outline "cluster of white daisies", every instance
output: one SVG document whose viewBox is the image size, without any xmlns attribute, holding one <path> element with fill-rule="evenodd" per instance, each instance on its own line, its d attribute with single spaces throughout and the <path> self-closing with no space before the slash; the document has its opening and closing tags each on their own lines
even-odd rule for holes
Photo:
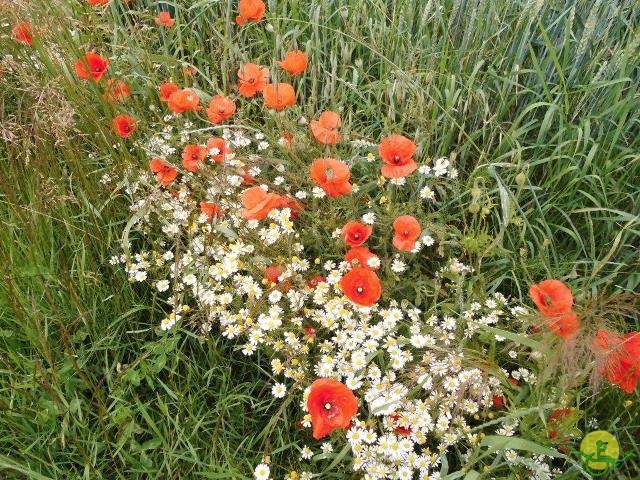
<svg viewBox="0 0 640 480">
<path fill-rule="evenodd" d="M 238 128 L 226 128 L 220 133 L 233 151 L 222 164 L 206 163 L 197 173 L 182 173 L 171 187 L 159 187 L 151 171 L 130 172 L 120 185 L 131 198 L 131 219 L 124 235 L 122 254 L 112 258 L 112 265 L 123 265 L 131 282 L 151 282 L 167 306 L 167 313 L 158 326 L 165 331 L 180 325 L 205 335 L 214 330 L 228 339 L 241 339 L 243 355 L 250 355 L 261 349 L 272 354 L 273 397 L 296 395 L 304 411 L 311 381 L 318 378 L 334 378 L 343 382 L 359 399 L 360 411 L 341 441 L 350 445 L 354 470 L 362 473 L 364 479 L 438 479 L 443 456 L 454 447 L 462 453 L 478 445 L 485 433 L 473 427 L 474 422 L 486 417 L 496 395 L 501 395 L 501 380 L 476 366 L 485 353 L 476 335 L 488 327 L 521 315 L 524 309 L 513 307 L 499 294 L 469 305 L 441 311 L 418 309 L 406 300 L 394 301 L 392 291 L 384 291 L 382 300 L 372 307 L 357 307 L 342 294 L 338 283 L 351 266 L 337 254 L 312 258 L 305 253 L 313 246 L 300 243 L 303 226 L 293 219 L 291 208 L 272 210 L 264 221 L 242 219 L 240 196 L 245 187 L 243 174 L 249 172 L 256 184 L 302 200 L 323 197 L 312 185 L 306 190 L 285 181 L 286 163 L 273 160 L 275 149 L 261 132 Z M 192 124 L 170 115 L 160 132 L 141 145 L 150 155 L 176 164 L 184 145 L 205 141 L 208 132 L 194 129 Z M 435 182 L 450 181 L 458 174 L 445 157 L 420 167 L 419 196 L 432 208 L 436 199 Z M 437 242 L 426 233 L 413 254 L 371 259 L 371 269 L 385 266 L 398 275 L 415 266 L 411 256 Z M 462 282 L 472 269 L 455 258 L 440 258 L 432 280 L 442 283 L 452 276 Z M 362 222 L 373 226 L 385 203 L 365 202 L 366 210 L 360 213 Z M 300 464 L 307 464 L 316 453 L 330 453 L 335 446 L 327 440 L 315 452 L 308 446 L 301 447 Z M 548 470 L 544 459 L 524 459 L 509 451 L 511 462 L 533 462 L 535 475 Z M 213 220 L 200 210 L 200 201 L 215 202 L 224 213 Z M 533 384 L 535 376 L 527 370 L 497 371 Z M 496 424 L 494 434 L 513 435 L 518 427 L 515 423 Z M 255 468 L 256 480 L 272 478 L 267 462 Z M 373 154 L 355 153 L 350 163 L 371 161 Z M 309 470 L 289 474 L 291 480 L 313 477 Z M 357 152 L 371 145 L 362 142 L 350 146 Z M 311 428 L 311 415 L 307 413 L 300 423 Z M 264 271 L 277 265 L 276 273 L 269 276 Z M 336 235 L 333 230 L 325 232 L 328 239 Z M 270 160 L 266 162 L 260 154 L 267 152 Z M 404 187 L 406 180 L 391 188 Z"/>
</svg>

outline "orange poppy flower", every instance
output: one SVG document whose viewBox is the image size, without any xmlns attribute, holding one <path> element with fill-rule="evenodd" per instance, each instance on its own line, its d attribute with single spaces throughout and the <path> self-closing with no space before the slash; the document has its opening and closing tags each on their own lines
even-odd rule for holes
<svg viewBox="0 0 640 480">
<path fill-rule="evenodd" d="M 196 172 L 199 168 L 199 164 L 206 158 L 207 154 L 207 149 L 200 145 L 186 145 L 183 150 L 182 156 L 183 162 L 183 166 L 187 171 L 192 172 Z"/>
<path fill-rule="evenodd" d="M 372 227 L 363 223 L 354 221 L 348 221 L 343 227 L 341 231 L 341 237 L 345 242 L 348 245 L 352 247 L 359 247 L 369 238 L 372 232 Z"/>
<path fill-rule="evenodd" d="M 630 394 L 634 392 L 640 379 L 640 332 L 631 332 L 623 336 L 618 335 L 610 331 L 601 329 L 597 331 L 596 337 L 593 342 L 592 347 L 596 354 L 599 373 L 612 384 L 617 386 L 627 393 Z"/>
<path fill-rule="evenodd" d="M 564 313 L 556 314 L 552 316 L 544 316 L 543 319 L 549 330 L 566 340 L 573 338 L 578 331 L 580 326 L 580 323 L 576 313 L 572 311 L 569 311 Z"/>
<path fill-rule="evenodd" d="M 153 159 L 150 163 L 150 168 L 152 172 L 156 174 L 156 179 L 160 185 L 164 186 L 168 186 L 174 181 L 177 176 L 177 170 L 170 164 L 160 159 Z"/>
<path fill-rule="evenodd" d="M 320 116 L 318 120 L 312 120 L 310 126 L 313 136 L 320 143 L 328 145 L 333 145 L 337 143 L 341 140 L 341 136 L 337 131 L 341 125 L 341 120 L 339 115 L 332 111 L 325 111 Z"/>
<path fill-rule="evenodd" d="M 159 86 L 160 95 L 161 101 L 168 102 L 171 95 L 179 90 L 179 87 L 171 81 L 169 81 Z"/>
<path fill-rule="evenodd" d="M 567 313 L 572 309 L 573 303 L 573 296 L 570 289 L 561 281 L 553 279 L 549 279 L 543 281 L 538 284 L 531 285 L 529 291 L 529 295 L 542 314 L 546 316 L 552 316 Z"/>
<path fill-rule="evenodd" d="M 131 136 L 135 131 L 137 126 L 135 121 L 132 116 L 126 115 L 117 115 L 112 122 L 112 126 L 115 133 L 119 136 L 123 138 L 127 138 Z"/>
<path fill-rule="evenodd" d="M 372 270 L 376 270 L 380 267 L 378 266 L 373 267 L 368 264 L 369 260 L 374 259 L 378 259 L 378 256 L 373 253 L 366 247 L 362 246 L 351 248 L 345 255 L 345 261 L 349 262 L 353 267 L 361 267 L 366 268 Z"/>
<path fill-rule="evenodd" d="M 75 72 L 81 79 L 88 80 L 92 77 L 94 81 L 98 81 L 103 77 L 107 70 L 109 65 L 109 60 L 93 52 L 89 52 L 82 58 L 77 61 L 75 65 Z"/>
<path fill-rule="evenodd" d="M 239 14 L 236 18 L 236 23 L 241 26 L 245 24 L 248 20 L 255 22 L 261 20 L 265 13 L 266 6 L 263 0 L 240 0 L 239 5 Z"/>
<path fill-rule="evenodd" d="M 303 73 L 307 66 L 308 62 L 307 57 L 305 53 L 299 50 L 294 50 L 286 53 L 285 58 L 281 61 L 277 62 L 279 66 L 292 75 L 299 75 Z"/>
<path fill-rule="evenodd" d="M 166 11 L 161 11 L 158 15 L 155 20 L 155 23 L 160 26 L 169 27 L 167 28 L 172 27 L 175 23 L 175 19 L 172 18 L 170 12 Z"/>
<path fill-rule="evenodd" d="M 265 103 L 268 108 L 272 108 L 276 110 L 281 110 L 289 106 L 295 105 L 296 101 L 296 95 L 292 86 L 287 83 L 272 83 L 265 85 L 262 91 Z"/>
<path fill-rule="evenodd" d="M 223 163 L 228 155 L 232 154 L 232 150 L 228 147 L 225 139 L 217 137 L 213 137 L 208 140 L 206 148 L 208 153 L 211 157 L 216 163 Z"/>
<path fill-rule="evenodd" d="M 267 68 L 260 68 L 257 64 L 249 63 L 244 65 L 239 69 L 238 74 L 239 81 L 238 90 L 240 94 L 247 98 L 254 97 L 257 93 L 262 91 L 269 77 L 269 72 Z"/>
<path fill-rule="evenodd" d="M 131 96 L 131 92 L 130 88 L 127 83 L 122 80 L 116 80 L 108 79 L 105 89 L 105 92 L 103 96 L 106 100 L 113 103 L 125 101 Z"/>
<path fill-rule="evenodd" d="M 271 265 L 264 270 L 263 278 L 272 284 L 276 284 L 280 283 L 279 276 L 284 272 L 284 268 L 280 266 L 276 265 Z"/>
<path fill-rule="evenodd" d="M 199 104 L 200 99 L 196 93 L 189 89 L 181 89 L 172 93 L 169 98 L 167 104 L 170 110 L 176 113 L 182 113 L 186 111 L 196 111 L 202 108 Z"/>
<path fill-rule="evenodd" d="M 12 35 L 14 39 L 18 42 L 29 45 L 33 45 L 32 27 L 30 23 L 25 22 L 14 25 L 12 29 Z"/>
<path fill-rule="evenodd" d="M 415 247 L 416 241 L 421 233 L 421 228 L 419 222 L 412 216 L 404 215 L 399 217 L 394 221 L 393 226 L 395 234 L 392 243 L 398 249 L 404 251 L 412 251 Z"/>
<path fill-rule="evenodd" d="M 218 95 L 215 95 L 211 101 L 206 111 L 208 119 L 214 124 L 219 124 L 232 116 L 236 111 L 236 107 L 235 102 L 231 98 Z"/>
<path fill-rule="evenodd" d="M 110 0 L 88 0 L 88 4 L 94 6 L 102 6 L 106 5 L 110 3 Z"/>
<path fill-rule="evenodd" d="M 259 186 L 255 186 L 244 191 L 241 196 L 241 202 L 244 208 L 242 211 L 242 217 L 247 220 L 262 220 L 267 217 L 270 212 L 274 209 L 287 207 L 287 199 L 279 195 L 266 191 Z"/>
<path fill-rule="evenodd" d="M 209 202 L 201 201 L 200 206 L 201 213 L 205 214 L 208 218 L 209 223 L 214 219 L 221 218 L 223 213 L 223 211 L 217 204 L 213 202 Z"/>
<path fill-rule="evenodd" d="M 382 290 L 381 283 L 375 272 L 369 269 L 360 267 L 356 267 L 351 270 L 341 278 L 340 285 L 347 298 L 357 305 L 369 307 L 373 305 L 380 299 Z"/>
<path fill-rule="evenodd" d="M 412 428 L 401 425 L 400 422 L 401 417 L 397 413 L 393 413 L 390 417 L 393 423 L 395 433 L 401 436 L 409 436 L 412 432 Z"/>
<path fill-rule="evenodd" d="M 325 193 L 330 197 L 335 198 L 348 194 L 352 191 L 352 187 L 349 182 L 350 178 L 350 169 L 345 163 L 333 158 L 320 158 L 314 160 L 311 166 L 310 172 L 313 182 L 322 188 Z"/>
<path fill-rule="evenodd" d="M 310 387 L 310 392 L 307 401 L 307 408 L 311 416 L 312 430 L 314 439 L 320 439 L 325 437 L 335 430 L 349 427 L 352 419 L 357 413 L 358 409 L 358 402 L 352 391 L 340 382 L 334 379 L 323 378 L 315 380 Z"/>
<path fill-rule="evenodd" d="M 401 135 L 392 135 L 383 139 L 379 147 L 379 153 L 385 164 L 381 169 L 382 175 L 387 178 L 399 178 L 407 176 L 417 169 L 417 165 L 413 159 L 413 156 L 417 149 L 415 143 L 409 139 Z"/>
</svg>

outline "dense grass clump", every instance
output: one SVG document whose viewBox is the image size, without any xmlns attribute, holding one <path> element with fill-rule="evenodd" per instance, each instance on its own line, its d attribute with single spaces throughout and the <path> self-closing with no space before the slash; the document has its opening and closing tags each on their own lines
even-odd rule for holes
<svg viewBox="0 0 640 480">
<path fill-rule="evenodd" d="M 90 7 L 84 0 L 0 1 L 0 167 L 0 477 L 10 479 L 252 478 L 252 471 L 266 453 L 272 457 L 276 472 L 290 472 L 309 436 L 296 427 L 301 411 L 293 402 L 279 403 L 271 395 L 269 358 L 242 356 L 240 344 L 215 334 L 202 338 L 186 327 L 160 336 L 156 328 L 165 311 L 155 292 L 132 282 L 108 260 L 119 252 L 130 215 L 127 197 L 101 183 L 102 176 L 146 166 L 150 160 L 139 144 L 121 142 L 111 131 L 111 118 L 124 108 L 106 102 L 97 84 L 79 82 L 72 69 L 77 58 L 92 49 L 110 57 L 113 74 L 127 79 L 133 94 L 125 109 L 136 114 L 140 131 L 160 123 L 167 110 L 157 96 L 157 86 L 170 78 L 208 98 L 216 93 L 233 91 L 239 65 L 250 61 L 270 68 L 273 77 L 283 76 L 274 63 L 294 47 L 308 53 L 309 67 L 294 81 L 299 101 L 287 114 L 272 114 L 256 104 L 243 106 L 238 123 L 264 131 L 274 145 L 282 132 L 297 129 L 300 116 L 310 120 L 328 108 L 341 113 L 344 133 L 372 140 L 399 131 L 416 140 L 420 160 L 448 156 L 459 170 L 459 179 L 438 206 L 438 215 L 456 228 L 449 241 L 464 252 L 464 261 L 475 267 L 477 288 L 502 293 L 526 304 L 529 285 L 549 276 L 569 281 L 592 330 L 605 325 L 620 331 L 640 330 L 640 10 L 635 0 L 489 1 L 269 0 L 266 19 L 242 30 L 235 26 L 236 1 L 188 1 L 114 0 L 105 8 Z M 615 434 L 625 452 L 636 452 L 609 478 L 640 479 L 640 394 L 627 395 L 603 383 L 584 387 L 571 401 L 580 410 L 572 427 L 583 433 L 599 428 Z M 547 392 L 531 390 L 510 415 L 527 418 L 534 443 L 544 449 L 556 447 L 540 425 L 552 407 L 542 400 Z M 31 48 L 11 39 L 11 24 L 31 21 L 39 38 Z M 343 454 L 338 451 L 317 460 L 321 478 L 352 478 L 333 469 Z M 549 359 L 548 380 L 572 370 L 566 364 L 581 359 L 579 350 L 574 357 Z M 159 10 L 170 10 L 177 21 L 173 29 L 157 29 L 153 19 Z M 573 458 L 560 478 L 590 478 Z M 283 153 L 285 162 L 306 176 L 308 159 Z M 490 470 L 506 460 L 487 460 L 477 478 L 491 478 Z M 321 156 L 325 150 L 312 144 L 310 155 Z"/>
</svg>

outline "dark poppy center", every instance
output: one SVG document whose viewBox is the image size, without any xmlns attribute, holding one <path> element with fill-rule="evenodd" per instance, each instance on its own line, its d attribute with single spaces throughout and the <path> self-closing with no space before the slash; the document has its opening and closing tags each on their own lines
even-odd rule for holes
<svg viewBox="0 0 640 480">
<path fill-rule="evenodd" d="M 363 295 L 365 290 L 364 289 L 362 286 L 360 286 L 356 288 L 356 293 L 360 295 Z"/>
<path fill-rule="evenodd" d="M 355 240 L 359 240 L 360 239 L 360 235 L 359 233 L 355 233 L 353 236 Z"/>
<path fill-rule="evenodd" d="M 249 84 L 253 84 L 255 83 L 255 79 L 254 78 L 250 78 L 249 80 L 248 78 L 248 82 Z"/>
<path fill-rule="evenodd" d="M 546 306 L 551 306 L 553 305 L 553 301 L 551 297 L 550 296 L 545 294 L 544 296 L 543 294 L 543 301 Z"/>
<path fill-rule="evenodd" d="M 401 161 L 401 159 L 399 155 L 395 155 L 392 159 L 392 162 L 395 164 L 399 164 Z"/>
</svg>

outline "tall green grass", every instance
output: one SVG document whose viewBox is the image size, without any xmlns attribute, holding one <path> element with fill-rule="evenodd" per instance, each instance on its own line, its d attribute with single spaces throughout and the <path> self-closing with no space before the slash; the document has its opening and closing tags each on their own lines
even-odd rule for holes
<svg viewBox="0 0 640 480">
<path fill-rule="evenodd" d="M 258 126 L 276 135 L 303 115 L 309 118 L 328 108 L 342 112 L 346 132 L 374 139 L 398 131 L 418 140 L 421 159 L 449 155 L 460 170 L 460 187 L 439 208 L 448 214 L 468 246 L 468 260 L 481 270 L 486 286 L 526 300 L 526 285 L 549 275 L 571 280 L 581 302 L 592 306 L 595 317 L 627 330 L 640 329 L 637 295 L 640 287 L 640 11 L 636 1 L 569 0 L 559 1 L 304 0 L 270 1 L 266 21 L 241 30 L 232 25 L 236 2 L 189 1 L 159 2 L 174 9 L 177 27 L 162 32 L 153 24 L 158 2 L 112 2 L 104 14 L 75 1 L 18 2 L 0 12 L 9 22 L 28 19 L 42 27 L 43 42 L 31 50 L 1 36 L 0 53 L 13 56 L 14 70 L 0 77 L 0 257 L 3 267 L 0 285 L 0 477 L 22 479 L 247 478 L 263 453 L 269 451 L 284 472 L 306 439 L 297 433 L 295 407 L 280 408 L 269 396 L 267 362 L 248 362 L 234 352 L 234 343 L 211 337 L 204 341 L 183 330 L 160 340 L 153 332 L 161 311 L 150 292 L 132 286 L 107 261 L 116 252 L 128 214 L 126 202 L 98 182 L 104 173 L 149 161 L 136 149 L 117 148 L 108 123 L 115 112 L 93 85 L 80 85 L 73 75 L 73 62 L 90 48 L 115 57 L 110 73 L 124 76 L 134 89 L 133 100 L 121 109 L 137 114 L 141 129 L 163 116 L 155 87 L 169 77 L 209 94 L 231 91 L 239 64 L 249 61 L 269 66 L 277 78 L 276 60 L 293 47 L 307 51 L 311 65 L 297 83 L 299 111 L 273 118 L 254 106 L 243 107 L 237 121 Z M 640 478 L 640 396 L 626 397 L 607 387 L 594 397 L 586 390 L 576 403 L 639 457 L 626 463 L 615 478 Z M 185 65 L 197 68 L 193 80 L 181 73 Z M 482 207 L 479 214 L 469 212 L 471 202 Z M 576 468 L 562 478 L 579 478 Z M 60 115 L 68 108 L 76 113 L 70 118 Z M 322 478 L 342 478 L 328 471 Z"/>
</svg>

